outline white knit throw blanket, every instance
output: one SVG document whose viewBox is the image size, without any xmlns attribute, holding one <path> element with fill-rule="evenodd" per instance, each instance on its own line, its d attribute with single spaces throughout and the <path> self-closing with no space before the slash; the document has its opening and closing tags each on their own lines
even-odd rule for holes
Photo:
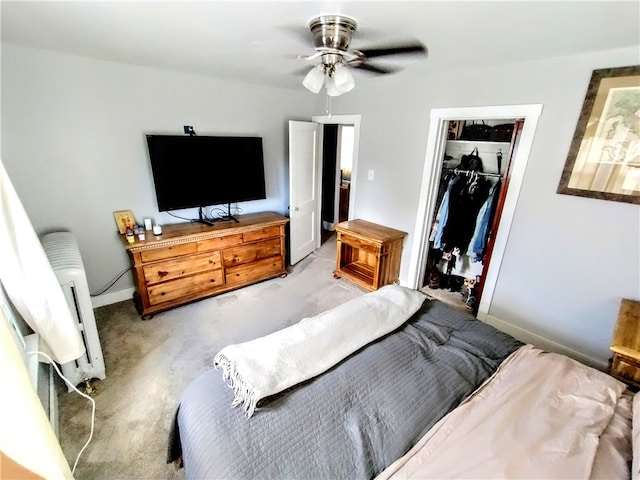
<svg viewBox="0 0 640 480">
<path fill-rule="evenodd" d="M 420 292 L 396 285 L 388 285 L 376 291 L 364 295 L 314 317 L 306 318 L 294 325 L 248 342 L 226 346 L 214 357 L 214 366 L 223 368 L 223 379 L 234 391 L 233 407 L 242 404 L 248 418 L 252 416 L 260 399 L 279 393 L 290 387 L 321 374 L 360 348 L 401 326 L 421 307 L 426 297 Z"/>
</svg>

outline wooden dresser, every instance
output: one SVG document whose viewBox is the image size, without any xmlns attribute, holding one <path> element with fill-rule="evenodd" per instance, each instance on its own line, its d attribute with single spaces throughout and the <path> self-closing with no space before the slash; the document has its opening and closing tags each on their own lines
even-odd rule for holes
<svg viewBox="0 0 640 480">
<path fill-rule="evenodd" d="M 288 218 L 269 212 L 238 216 L 239 223 L 228 221 L 217 223 L 212 226 L 195 223 L 164 225 L 162 235 L 156 236 L 146 231 L 146 239 L 132 244 L 127 243 L 125 236 L 120 236 L 132 263 L 136 288 L 136 305 L 144 319 L 151 318 L 152 314 L 196 300 L 235 289 L 278 276 L 286 275 L 285 254 L 285 228 Z"/>
<path fill-rule="evenodd" d="M 337 232 L 337 249 L 336 268 L 334 272 L 334 277 L 339 278 L 343 277 L 371 291 L 376 290 L 385 285 L 398 282 L 403 242 L 407 233 L 398 230 L 362 220 L 357 219 L 334 225 Z"/>
<path fill-rule="evenodd" d="M 636 388 L 640 388 L 640 301 L 626 299 L 622 299 L 613 337 L 610 348 L 613 353 L 613 358 L 610 371 L 611 375 Z"/>
</svg>

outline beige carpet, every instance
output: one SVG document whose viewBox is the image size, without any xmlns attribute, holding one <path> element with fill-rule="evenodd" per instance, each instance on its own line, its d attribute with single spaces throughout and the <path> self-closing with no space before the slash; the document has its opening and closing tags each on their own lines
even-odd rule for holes
<svg viewBox="0 0 640 480">
<path fill-rule="evenodd" d="M 245 341 L 290 325 L 365 293 L 363 289 L 343 279 L 337 280 L 332 277 L 335 260 L 335 235 L 317 251 L 290 269 L 288 277 L 274 279 L 158 314 L 148 321 L 141 321 L 131 300 L 99 308 L 95 311 L 106 367 L 107 379 L 95 382 L 96 420 L 94 437 L 80 459 L 75 475 L 76 479 L 182 479 L 184 473 L 165 463 L 169 426 L 180 392 L 197 376 L 211 367 L 214 355 L 227 344 Z M 71 467 L 89 434 L 91 404 L 74 393 L 62 393 L 59 398 L 60 441 Z"/>
</svg>

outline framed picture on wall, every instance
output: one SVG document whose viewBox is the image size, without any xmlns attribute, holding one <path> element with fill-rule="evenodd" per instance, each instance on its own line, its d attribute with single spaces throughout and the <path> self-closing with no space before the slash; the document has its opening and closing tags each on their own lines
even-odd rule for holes
<svg viewBox="0 0 640 480">
<path fill-rule="evenodd" d="M 592 75 L 557 191 L 559 193 L 608 200 L 640 204 L 640 65 L 594 70 Z"/>
<path fill-rule="evenodd" d="M 114 217 L 120 234 L 125 234 L 128 227 L 132 229 L 135 224 L 135 218 L 132 212 L 128 210 L 121 211 L 114 211 Z"/>
</svg>

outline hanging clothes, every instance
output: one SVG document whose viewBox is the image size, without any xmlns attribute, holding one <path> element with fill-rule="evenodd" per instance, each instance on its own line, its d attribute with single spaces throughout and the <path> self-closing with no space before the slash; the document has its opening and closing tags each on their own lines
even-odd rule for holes
<svg viewBox="0 0 640 480">
<path fill-rule="evenodd" d="M 502 184 L 500 178 L 491 188 L 487 199 L 478 214 L 473 235 L 468 247 L 467 254 L 470 258 L 471 262 L 481 262 L 486 252 L 490 231 L 497 205 Z"/>
<path fill-rule="evenodd" d="M 440 225 L 442 232 L 439 243 L 444 252 L 450 252 L 455 248 L 459 248 L 462 252 L 466 252 L 473 235 L 479 211 L 488 197 L 491 185 L 489 181 L 477 173 L 472 173 L 467 176 L 458 173 L 458 180 L 450 187 L 448 198 L 446 222 Z"/>
<path fill-rule="evenodd" d="M 436 200 L 435 209 L 437 211 L 439 211 L 441 205 L 445 194 L 448 189 L 449 184 L 452 179 L 456 177 L 455 172 L 450 170 L 445 170 L 442 174 L 440 179 L 438 191 Z M 447 156 L 444 158 L 452 158 Z"/>
<path fill-rule="evenodd" d="M 442 241 L 444 228 L 448 220 L 449 206 L 449 201 L 450 193 L 454 185 L 459 181 L 459 175 L 454 175 L 449 181 L 440 205 L 434 226 L 435 236 L 433 236 L 434 248 L 439 249 L 443 249 L 444 245 Z"/>
</svg>

